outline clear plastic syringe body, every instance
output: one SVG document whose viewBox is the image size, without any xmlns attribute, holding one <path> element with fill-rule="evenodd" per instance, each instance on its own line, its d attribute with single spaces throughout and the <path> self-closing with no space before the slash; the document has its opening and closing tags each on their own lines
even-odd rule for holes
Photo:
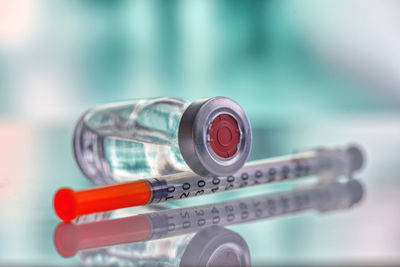
<svg viewBox="0 0 400 267">
<path fill-rule="evenodd" d="M 152 188 L 152 198 L 150 203 L 156 203 L 180 199 L 202 195 L 226 191 L 256 185 L 291 180 L 307 176 L 318 176 L 322 182 L 324 181 L 329 182 L 342 177 L 352 178 L 354 172 L 359 170 L 362 166 L 364 160 L 362 151 L 357 146 L 351 146 L 345 149 L 338 147 L 328 148 L 299 152 L 289 156 L 285 156 L 251 162 L 247 163 L 241 170 L 231 175 L 216 177 L 199 177 L 195 174 L 191 172 L 183 172 L 161 178 L 156 178 L 148 180 Z"/>
<path fill-rule="evenodd" d="M 93 108 L 84 113 L 75 128 L 73 146 L 76 161 L 83 173 L 96 184 L 101 185 L 137 180 L 144 177 L 165 175 L 190 170 L 203 176 L 230 174 L 241 168 L 247 159 L 251 146 L 251 128 L 245 113 L 237 103 L 230 99 L 223 97 L 213 97 L 192 102 L 178 98 L 159 98 L 147 99 L 101 105 Z"/>
<path fill-rule="evenodd" d="M 363 153 L 356 147 L 352 146 L 346 149 L 338 148 L 329 148 L 297 153 L 287 156 L 261 160 L 247 163 L 244 167 L 237 172 L 226 176 L 203 177 L 189 171 L 162 176 L 158 176 L 120 184 L 104 186 L 83 190 L 75 191 L 69 188 L 61 188 L 56 194 L 54 200 L 54 208 L 58 216 L 65 221 L 70 221 L 81 215 L 121 208 L 145 205 L 214 193 L 256 185 L 301 178 L 307 176 L 318 176 L 322 182 L 335 180 L 341 177 L 352 178 L 353 174 L 363 166 Z"/>
</svg>

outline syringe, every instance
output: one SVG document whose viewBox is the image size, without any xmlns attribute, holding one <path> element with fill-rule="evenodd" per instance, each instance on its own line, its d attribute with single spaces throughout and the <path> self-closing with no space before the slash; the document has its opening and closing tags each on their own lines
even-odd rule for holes
<svg viewBox="0 0 400 267">
<path fill-rule="evenodd" d="M 55 232 L 54 241 L 57 249 L 62 256 L 67 257 L 73 256 L 77 251 L 114 245 L 132 243 L 165 238 L 197 232 L 203 228 L 213 225 L 225 226 L 291 214 L 314 209 L 320 212 L 325 212 L 349 208 L 361 200 L 364 192 L 362 185 L 356 180 L 351 180 L 346 183 L 335 182 L 299 188 L 288 192 L 269 194 L 207 205 L 148 213 L 122 218 L 79 224 L 63 223 L 59 224 Z"/>
<path fill-rule="evenodd" d="M 57 214 L 63 221 L 70 221 L 81 215 L 123 208 L 150 204 L 219 192 L 255 185 L 300 178 L 305 176 L 316 175 L 324 179 L 332 179 L 342 176 L 352 177 L 353 172 L 359 170 L 363 164 L 363 155 L 360 149 L 351 145 L 348 149 L 333 148 L 319 149 L 301 152 L 288 156 L 279 157 L 257 161 L 247 163 L 240 171 L 232 175 L 221 177 L 201 177 L 191 172 L 184 172 L 162 177 L 146 179 L 120 184 L 98 187 L 77 191 L 67 188 L 62 188 L 55 194 L 54 207 Z"/>
</svg>

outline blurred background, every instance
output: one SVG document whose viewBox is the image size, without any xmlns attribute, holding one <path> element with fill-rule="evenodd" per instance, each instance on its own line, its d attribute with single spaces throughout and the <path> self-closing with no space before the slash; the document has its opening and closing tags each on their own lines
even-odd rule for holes
<svg viewBox="0 0 400 267">
<path fill-rule="evenodd" d="M 360 144 L 367 152 L 368 164 L 360 176 L 369 192 L 362 206 L 346 214 L 315 219 L 315 215 L 267 222 L 263 226 L 269 238 L 256 238 L 259 233 L 245 225 L 236 229 L 250 245 L 253 262 L 298 263 L 320 262 L 371 263 L 400 263 L 399 203 L 400 95 L 400 2 L 387 0 L 289 1 L 213 1 L 203 0 L 181 1 L 99 1 L 0 0 L 0 263 L 77 263 L 76 259 L 66 260 L 57 255 L 52 244 L 52 232 L 58 221 L 52 210 L 51 201 L 56 188 L 67 185 L 76 189 L 91 186 L 74 164 L 71 145 L 73 128 L 80 114 L 93 105 L 114 101 L 162 96 L 176 96 L 191 100 L 218 95 L 227 96 L 239 102 L 247 113 L 253 126 L 255 144 L 251 155 L 252 159 L 281 155 L 297 150 L 316 146 L 343 145 L 354 142 Z"/>
</svg>

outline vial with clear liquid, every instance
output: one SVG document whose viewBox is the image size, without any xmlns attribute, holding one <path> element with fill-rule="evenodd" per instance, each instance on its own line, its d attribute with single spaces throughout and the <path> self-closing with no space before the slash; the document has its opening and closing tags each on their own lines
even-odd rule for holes
<svg viewBox="0 0 400 267">
<path fill-rule="evenodd" d="M 234 101 L 225 97 L 213 97 L 192 102 L 178 98 L 160 98 L 146 99 L 101 105 L 88 110 L 82 115 L 75 129 L 73 144 L 75 159 L 83 173 L 96 184 L 109 184 L 140 179 L 147 176 L 165 175 L 190 170 L 202 176 L 218 176 L 229 175 L 240 169 L 247 159 L 251 149 L 252 137 L 250 124 L 244 110 Z"/>
</svg>

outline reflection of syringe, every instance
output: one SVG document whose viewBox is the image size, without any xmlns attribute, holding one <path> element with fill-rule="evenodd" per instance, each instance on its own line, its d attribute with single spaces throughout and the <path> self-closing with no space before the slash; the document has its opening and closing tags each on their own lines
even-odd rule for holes
<svg viewBox="0 0 400 267">
<path fill-rule="evenodd" d="M 357 147 L 350 147 L 346 149 L 320 149 L 302 152 L 287 156 L 251 162 L 247 164 L 238 172 L 233 175 L 222 177 L 202 177 L 190 172 L 183 172 L 172 175 L 120 184 L 100 187 L 78 191 L 74 191 L 68 188 L 60 189 L 55 196 L 54 205 L 57 214 L 63 221 L 70 221 L 80 215 L 122 208 L 162 202 L 229 190 L 248 186 L 292 179 L 312 175 L 317 175 L 323 178 L 334 178 L 344 176 L 351 177 L 353 172 L 361 168 L 363 164 L 363 155 Z"/>
<path fill-rule="evenodd" d="M 79 250 L 108 246 L 125 243 L 129 243 L 164 238 L 196 232 L 205 227 L 212 225 L 218 225 L 222 226 L 247 222 L 271 217 L 280 216 L 306 210 L 315 209 L 322 212 L 338 209 L 345 209 L 360 201 L 363 195 L 363 188 L 357 180 L 352 180 L 343 184 L 337 182 L 317 185 L 309 188 L 297 189 L 291 192 L 271 194 L 208 205 L 157 212 L 110 220 L 80 224 L 63 223 L 58 226 L 55 233 L 55 244 L 60 254 L 66 257 L 74 255 Z"/>
</svg>

